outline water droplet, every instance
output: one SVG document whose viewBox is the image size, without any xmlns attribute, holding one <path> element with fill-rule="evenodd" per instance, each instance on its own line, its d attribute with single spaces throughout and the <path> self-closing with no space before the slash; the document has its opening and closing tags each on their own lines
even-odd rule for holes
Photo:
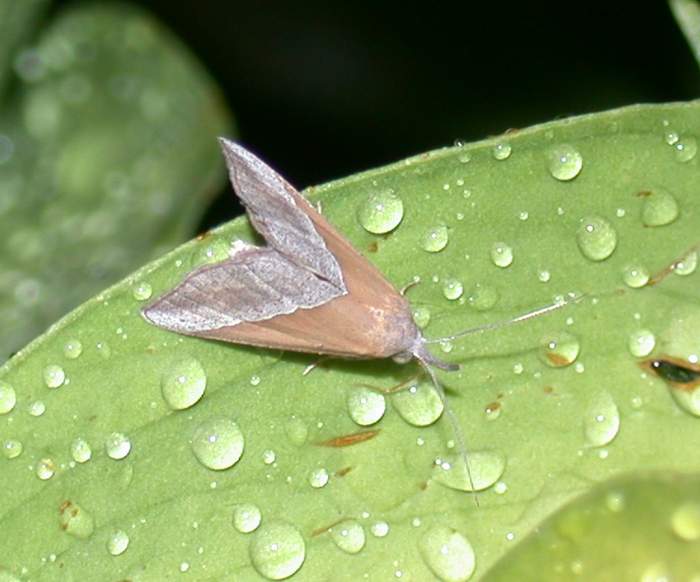
<svg viewBox="0 0 700 582">
<path fill-rule="evenodd" d="M 43 401 L 35 401 L 30 403 L 28 407 L 28 411 L 31 416 L 37 417 L 41 416 L 45 413 L 46 407 Z"/>
<path fill-rule="evenodd" d="M 330 529 L 330 534 L 331 538 L 338 548 L 349 554 L 357 554 L 364 548 L 366 539 L 364 529 L 356 520 L 344 520 Z"/>
<path fill-rule="evenodd" d="M 322 488 L 327 484 L 329 480 L 329 476 L 328 471 L 324 468 L 317 468 L 312 471 L 309 476 L 308 483 L 314 488 Z"/>
<path fill-rule="evenodd" d="M 527 221 L 529 217 L 529 212 L 527 211 L 520 211 L 518 215 L 519 220 L 523 221 Z"/>
<path fill-rule="evenodd" d="M 259 574 L 271 580 L 280 580 L 290 577 L 300 569 L 305 559 L 305 542 L 299 531 L 293 525 L 280 521 L 269 523 L 258 529 L 253 538 L 249 547 L 250 557 L 254 567 Z"/>
<path fill-rule="evenodd" d="M 655 347 L 656 339 L 653 333 L 645 328 L 631 333 L 628 339 L 628 348 L 631 354 L 636 357 L 645 357 L 652 353 Z"/>
<path fill-rule="evenodd" d="M 573 335 L 567 332 L 561 332 L 557 334 L 549 336 L 541 342 L 538 354 L 540 361 L 551 367 L 564 367 L 570 365 L 575 361 L 579 354 L 580 348 L 579 340 Z"/>
<path fill-rule="evenodd" d="M 504 494 L 508 491 L 508 487 L 506 483 L 502 481 L 499 481 L 494 484 L 494 492 L 499 495 L 503 495 Z"/>
<path fill-rule="evenodd" d="M 262 516 L 260 510 L 256 505 L 249 503 L 242 503 L 234 506 L 233 511 L 233 524 L 237 531 L 244 533 L 250 533 L 256 530 L 260 525 Z"/>
<path fill-rule="evenodd" d="M 392 395 L 392 401 L 395 407 L 403 419 L 410 424 L 416 426 L 427 426 L 435 422 L 441 415 L 444 409 L 444 405 L 440 396 L 433 386 L 427 382 L 413 382 L 409 388 L 399 391 Z"/>
<path fill-rule="evenodd" d="M 654 562 L 647 566 L 642 572 L 638 582 L 670 582 L 675 579 L 671 574 L 667 565 L 662 562 Z"/>
<path fill-rule="evenodd" d="M 361 426 L 369 426 L 379 421 L 384 415 L 386 408 L 386 403 L 385 398 L 382 394 L 367 388 L 362 387 L 355 389 L 351 389 L 347 398 L 347 405 L 350 416 L 354 422 Z"/>
<path fill-rule="evenodd" d="M 424 329 L 428 325 L 430 321 L 431 315 L 429 308 L 422 306 L 413 308 L 413 318 L 415 323 L 420 329 Z"/>
<path fill-rule="evenodd" d="M 667 144 L 671 146 L 675 144 L 679 141 L 680 137 L 678 133 L 675 131 L 670 130 L 664 133 L 664 140 Z"/>
<path fill-rule="evenodd" d="M 476 451 L 468 453 L 468 460 L 474 488 L 470 482 L 463 455 L 451 455 L 435 463 L 433 471 L 433 476 L 436 481 L 452 489 L 468 492 L 485 490 L 495 484 L 503 474 L 505 467 L 505 460 L 503 456 L 493 451 Z"/>
<path fill-rule="evenodd" d="M 698 255 L 696 251 L 691 251 L 684 257 L 680 260 L 675 263 L 673 267 L 673 272 L 680 276 L 686 276 L 692 274 L 696 270 L 698 261 Z"/>
<path fill-rule="evenodd" d="M 620 418 L 618 409 L 612 397 L 606 392 L 601 392 L 593 398 L 584 417 L 584 428 L 586 439 L 589 445 L 596 447 L 601 447 L 609 444 L 615 438 L 618 433 L 620 424 Z"/>
<path fill-rule="evenodd" d="M 503 242 L 495 242 L 491 249 L 491 259 L 496 266 L 503 268 L 510 266 L 513 261 L 513 249 L 507 244 Z"/>
<path fill-rule="evenodd" d="M 59 508 L 60 514 L 60 526 L 63 531 L 70 535 L 79 539 L 86 539 L 90 537 L 94 530 L 94 520 L 91 514 L 79 505 L 70 501 L 64 501 Z"/>
<path fill-rule="evenodd" d="M 369 232 L 375 234 L 382 234 L 387 233 L 395 229 L 400 223 L 403 217 L 404 209 L 402 200 L 397 196 L 393 190 L 386 190 L 380 192 L 371 194 L 359 208 L 358 213 L 358 219 L 361 225 Z"/>
<path fill-rule="evenodd" d="M 191 407 L 201 399 L 205 391 L 207 382 L 207 376 L 200 362 L 192 357 L 184 357 L 183 359 L 169 366 L 163 373 L 161 377 L 161 386 L 162 394 L 169 407 L 175 410 L 182 410 Z"/>
<path fill-rule="evenodd" d="M 197 250 L 195 254 L 194 261 L 197 265 L 217 263 L 225 260 L 230 256 L 231 246 L 224 239 L 218 238 L 211 240 L 208 236 L 206 240 L 210 240 L 209 244 Z"/>
<path fill-rule="evenodd" d="M 512 150 L 511 145 L 507 142 L 499 142 L 493 146 L 492 150 L 492 154 L 495 159 L 500 161 L 505 160 L 511 156 Z"/>
<path fill-rule="evenodd" d="M 260 384 L 261 380 L 261 378 L 260 377 L 256 375 L 252 375 L 250 379 L 250 384 L 253 386 L 257 386 Z"/>
<path fill-rule="evenodd" d="M 64 370 L 60 366 L 56 365 L 49 365 L 45 367 L 43 374 L 44 382 L 48 388 L 57 388 L 63 385 L 66 378 Z"/>
<path fill-rule="evenodd" d="M 625 284 L 631 288 L 640 288 L 646 285 L 650 278 L 649 272 L 644 266 L 633 264 L 625 267 L 622 272 L 622 277 Z"/>
<path fill-rule="evenodd" d="M 626 504 L 624 494 L 618 491 L 613 491 L 606 494 L 605 498 L 605 502 L 606 506 L 611 512 L 618 513 L 624 509 Z"/>
<path fill-rule="evenodd" d="M 148 283 L 143 281 L 138 283 L 134 286 L 132 290 L 132 294 L 135 299 L 139 301 L 143 301 L 149 299 L 152 294 L 152 286 Z"/>
<path fill-rule="evenodd" d="M 36 470 L 36 474 L 39 479 L 43 480 L 47 480 L 53 477 L 56 470 L 56 466 L 54 462 L 51 458 L 41 458 L 37 463 Z"/>
<path fill-rule="evenodd" d="M 562 144 L 549 149 L 546 154 L 547 164 L 549 171 L 554 178 L 561 181 L 566 181 L 571 180 L 579 174 L 582 168 L 583 162 L 582 156 L 573 146 L 566 144 Z"/>
<path fill-rule="evenodd" d="M 666 225 L 671 223 L 679 216 L 679 206 L 674 196 L 668 191 L 662 188 L 658 188 L 652 191 L 643 192 L 643 201 L 641 214 L 641 218 L 644 225 L 654 227 Z"/>
<path fill-rule="evenodd" d="M 551 273 L 547 270 L 539 270 L 537 275 L 540 282 L 545 283 L 549 282 L 551 278 Z"/>
<path fill-rule="evenodd" d="M 675 152 L 675 156 L 678 161 L 685 163 L 691 161 L 696 156 L 698 147 L 696 138 L 692 137 L 682 138 L 673 145 Z"/>
<path fill-rule="evenodd" d="M 475 556 L 472 546 L 466 537 L 454 529 L 443 525 L 433 525 L 421 536 L 418 545 L 421 556 L 429 568 L 443 582 L 462 582 L 468 580 L 473 574 L 475 567 Z"/>
<path fill-rule="evenodd" d="M 6 414 L 13 410 L 16 404 L 16 394 L 14 388 L 8 383 L 0 380 L 0 414 Z"/>
<path fill-rule="evenodd" d="M 17 457 L 21 454 L 23 450 L 23 446 L 21 442 L 15 439 L 8 439 L 3 442 L 2 449 L 3 456 L 7 459 L 13 459 Z"/>
<path fill-rule="evenodd" d="M 105 450 L 107 454 L 111 459 L 116 460 L 124 459 L 130 452 L 131 448 L 131 443 L 128 437 L 122 433 L 116 432 L 110 434 L 105 443 Z"/>
<path fill-rule="evenodd" d="M 222 470 L 233 466 L 241 457 L 244 447 L 244 440 L 243 435 L 238 426 L 232 419 L 220 417 L 207 420 L 196 429 L 192 441 L 192 448 L 196 457 L 205 467 L 215 470 Z"/>
<path fill-rule="evenodd" d="M 105 359 L 109 359 L 111 355 L 111 349 L 109 345 L 105 342 L 97 342 L 96 347 L 101 356 Z"/>
<path fill-rule="evenodd" d="M 275 451 L 270 449 L 265 449 L 267 450 L 263 451 L 262 458 L 264 464 L 268 465 L 272 465 L 276 460 L 276 455 Z"/>
<path fill-rule="evenodd" d="M 443 225 L 430 228 L 423 236 L 421 243 L 423 249 L 429 252 L 438 252 L 444 249 L 447 245 L 449 236 L 447 227 Z"/>
<path fill-rule="evenodd" d="M 498 302 L 499 296 L 495 288 L 480 283 L 476 283 L 471 290 L 468 297 L 468 302 L 470 306 L 479 311 L 486 311 L 492 308 Z"/>
<path fill-rule="evenodd" d="M 594 261 L 601 261 L 609 257 L 615 250 L 617 243 L 617 235 L 616 231 L 610 222 L 600 217 L 592 216 L 582 220 L 576 234 L 579 248 L 582 254 L 587 258 Z"/>
<path fill-rule="evenodd" d="M 118 529 L 111 532 L 107 541 L 107 549 L 110 554 L 114 556 L 118 556 L 125 552 L 129 544 L 129 537 L 125 531 Z"/>
<path fill-rule="evenodd" d="M 91 448 L 89 444 L 85 439 L 81 438 L 76 438 L 71 444 L 70 451 L 71 449 L 71 455 L 74 460 L 79 463 L 84 463 L 91 459 L 92 453 Z"/>
<path fill-rule="evenodd" d="M 65 343 L 63 351 L 65 357 L 69 359 L 77 359 L 82 353 L 82 344 L 79 340 L 75 339 L 71 339 Z"/>
<path fill-rule="evenodd" d="M 445 297 L 449 300 L 454 300 L 459 299 L 462 295 L 464 290 L 462 284 L 459 280 L 452 278 L 448 278 L 443 281 L 443 293 Z"/>
<path fill-rule="evenodd" d="M 500 417 L 502 409 L 500 402 L 495 401 L 490 403 L 485 407 L 484 411 L 487 419 L 490 420 L 495 420 Z"/>
<path fill-rule="evenodd" d="M 390 530 L 389 524 L 385 521 L 377 521 L 371 525 L 370 530 L 373 536 L 378 538 L 382 538 L 387 536 Z"/>
<path fill-rule="evenodd" d="M 671 515 L 671 527 L 673 531 L 681 540 L 688 541 L 695 541 L 700 539 L 700 504 L 693 502 L 686 502 L 679 506 Z"/>
</svg>

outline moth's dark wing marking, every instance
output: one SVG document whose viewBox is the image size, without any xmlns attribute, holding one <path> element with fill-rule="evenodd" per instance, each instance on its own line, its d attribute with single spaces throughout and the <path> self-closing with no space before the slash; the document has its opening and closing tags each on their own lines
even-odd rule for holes
<svg viewBox="0 0 700 582">
<path fill-rule="evenodd" d="M 176 332 L 197 335 L 201 332 L 233 326 L 246 322 L 260 322 L 285 314 L 290 314 L 301 308 L 312 308 L 323 304 L 343 294 L 338 288 L 291 261 L 275 249 L 246 246 L 233 253 L 229 259 L 220 263 L 203 267 L 189 275 L 181 284 L 142 311 L 144 316 L 154 324 Z"/>
<path fill-rule="evenodd" d="M 298 192 L 276 172 L 253 154 L 231 141 L 220 138 L 231 181 L 235 191 L 246 207 L 249 218 L 257 231 L 265 238 L 269 245 L 301 266 L 345 291 L 341 269 L 332 253 L 327 249 L 323 240 L 316 230 L 306 211 L 308 204 Z"/>
</svg>

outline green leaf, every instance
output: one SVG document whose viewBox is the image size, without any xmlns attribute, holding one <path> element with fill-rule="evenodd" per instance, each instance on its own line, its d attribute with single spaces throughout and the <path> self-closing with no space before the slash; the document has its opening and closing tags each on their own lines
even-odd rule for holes
<svg viewBox="0 0 700 582">
<path fill-rule="evenodd" d="M 309 197 L 322 203 L 324 213 L 397 287 L 421 277 L 407 293 L 429 338 L 510 318 L 574 293 L 584 297 L 548 315 L 436 347 L 437 355 L 464 366 L 460 373 L 440 373 L 453 409 L 466 436 L 479 506 L 470 492 L 453 440 L 455 435 L 415 367 L 391 362 L 328 361 L 305 377 L 301 371 L 317 358 L 177 336 L 148 325 L 138 313 L 148 301 L 177 284 L 196 265 L 225 258 L 231 240 L 253 236 L 246 221 L 239 219 L 170 253 L 76 310 L 3 367 L 6 415 L 0 416 L 0 438 L 6 454 L 0 464 L 0 564 L 18 578 L 162 580 L 186 570 L 193 579 L 254 580 L 292 575 L 304 580 L 425 579 L 463 580 L 476 562 L 473 580 L 482 576 L 553 512 L 597 484 L 630 472 L 698 473 L 697 443 L 700 429 L 697 383 L 700 318 L 696 264 L 700 214 L 695 210 L 699 178 L 696 136 L 700 130 L 700 102 L 659 106 L 639 106 L 551 123 L 476 144 L 440 150 L 310 190 Z M 381 392 L 401 383 L 417 388 L 396 396 Z M 220 440 L 208 441 L 211 424 L 219 426 Z M 614 534 L 599 545 L 620 543 Z"/>
<path fill-rule="evenodd" d="M 0 354 L 5 357 L 44 330 L 51 323 L 90 296 L 189 237 L 209 201 L 223 183 L 223 171 L 214 136 L 230 132 L 229 115 L 211 78 L 176 39 L 142 11 L 125 6 L 105 4 L 76 8 L 61 15 L 42 33 L 35 46 L 22 49 L 17 60 L 18 83 L 0 112 L 0 224 L 5 242 L 0 264 Z"/>
</svg>

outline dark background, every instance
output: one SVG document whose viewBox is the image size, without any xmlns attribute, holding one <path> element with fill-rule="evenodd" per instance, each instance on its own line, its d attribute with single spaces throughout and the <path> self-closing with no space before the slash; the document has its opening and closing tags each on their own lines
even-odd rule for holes
<svg viewBox="0 0 700 582">
<path fill-rule="evenodd" d="M 240 139 L 300 187 L 317 184 L 461 140 L 470 141 L 555 118 L 608 109 L 634 103 L 685 100 L 697 97 L 700 73 L 665 1 L 641 2 L 614 1 L 521 3 L 511 2 L 478 3 L 420 2 L 415 9 L 411 3 L 308 1 L 269 2 L 143 0 L 135 3 L 147 8 L 181 37 L 219 82 L 236 117 Z M 230 196 L 224 191 L 206 217 L 203 228 L 222 222 L 237 212 Z M 68 4 L 68 0 L 56 4 L 57 9 Z"/>
</svg>

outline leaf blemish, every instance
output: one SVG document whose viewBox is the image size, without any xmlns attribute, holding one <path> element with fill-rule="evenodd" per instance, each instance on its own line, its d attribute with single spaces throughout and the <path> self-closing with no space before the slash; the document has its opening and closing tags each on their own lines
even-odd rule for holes
<svg viewBox="0 0 700 582">
<path fill-rule="evenodd" d="M 345 447 L 360 443 L 371 439 L 378 435 L 381 429 L 374 429 L 376 430 L 364 431 L 336 437 L 317 443 L 318 446 L 331 447 L 337 447 L 335 448 Z"/>
</svg>

